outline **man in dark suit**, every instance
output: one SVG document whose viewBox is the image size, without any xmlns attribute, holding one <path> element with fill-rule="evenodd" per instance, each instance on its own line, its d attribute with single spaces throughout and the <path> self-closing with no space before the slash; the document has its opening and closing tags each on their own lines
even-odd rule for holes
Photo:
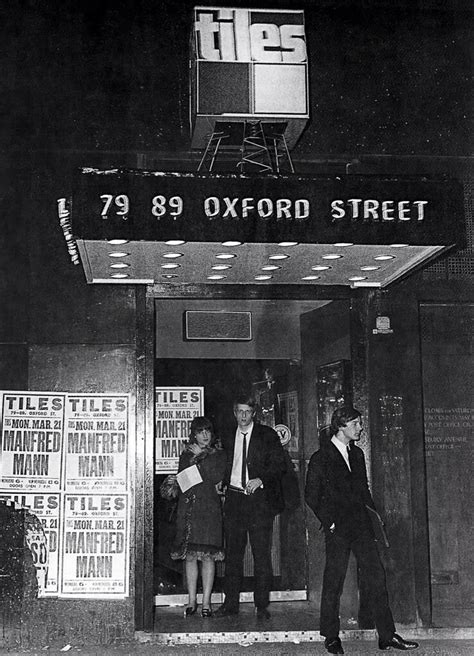
<svg viewBox="0 0 474 656">
<path fill-rule="evenodd" d="M 405 640 L 395 633 L 395 627 L 389 604 L 385 580 L 385 572 L 378 553 L 370 513 L 378 517 L 368 485 L 364 453 L 355 443 L 362 434 L 361 413 L 349 405 L 337 409 L 332 415 L 331 426 L 332 437 L 311 458 L 308 468 L 305 491 L 306 502 L 320 521 L 325 533 L 326 545 L 326 557 L 321 600 L 320 632 L 325 638 L 325 645 L 328 652 L 334 654 L 344 654 L 339 636 L 339 603 L 343 588 L 350 552 L 354 553 L 357 561 L 360 579 L 366 588 L 379 638 L 379 649 L 386 650 L 392 648 L 407 650 L 418 647 L 418 643 Z"/>
<path fill-rule="evenodd" d="M 222 440 L 227 456 L 227 464 L 223 482 L 225 493 L 224 519 L 225 535 L 225 579 L 224 584 L 225 600 L 222 606 L 216 611 L 215 616 L 236 615 L 239 611 L 239 598 L 243 573 L 243 559 L 248 535 L 254 561 L 254 600 L 258 619 L 268 619 L 270 615 L 268 609 L 272 575 L 271 553 L 272 531 L 274 517 L 283 510 L 284 505 L 281 488 L 281 479 L 286 469 L 285 455 L 277 433 L 270 427 L 254 422 L 256 407 L 254 399 L 245 394 L 234 399 L 233 410 L 238 425 L 234 434 Z"/>
</svg>

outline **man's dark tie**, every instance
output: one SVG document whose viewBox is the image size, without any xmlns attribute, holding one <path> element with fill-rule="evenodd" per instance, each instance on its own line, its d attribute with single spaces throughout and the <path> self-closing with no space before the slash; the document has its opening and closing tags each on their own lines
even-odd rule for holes
<svg viewBox="0 0 474 656">
<path fill-rule="evenodd" d="M 352 472 L 353 469 L 353 457 L 351 448 L 351 444 L 350 442 L 347 446 L 347 451 L 349 463 L 349 467 Z"/>
<path fill-rule="evenodd" d="M 242 469 L 241 476 L 242 488 L 245 489 L 247 482 L 247 446 L 246 437 L 247 433 L 242 433 L 243 438 L 242 455 Z"/>
</svg>

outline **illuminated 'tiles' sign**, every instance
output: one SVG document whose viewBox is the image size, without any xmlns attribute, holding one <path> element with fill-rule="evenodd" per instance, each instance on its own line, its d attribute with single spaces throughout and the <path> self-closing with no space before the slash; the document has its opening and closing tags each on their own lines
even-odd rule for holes
<svg viewBox="0 0 474 656">
<path fill-rule="evenodd" d="M 196 7 L 195 12 L 195 20 L 194 25 L 198 58 L 209 61 L 285 63 L 301 63 L 307 61 L 306 46 L 302 11 L 255 10 L 243 9 Z"/>
</svg>

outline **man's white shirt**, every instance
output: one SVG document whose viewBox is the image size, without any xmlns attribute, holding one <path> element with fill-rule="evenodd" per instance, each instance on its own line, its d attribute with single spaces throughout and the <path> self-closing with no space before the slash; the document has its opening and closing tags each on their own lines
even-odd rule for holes
<svg viewBox="0 0 474 656">
<path fill-rule="evenodd" d="M 351 471 L 347 446 L 342 442 L 336 438 L 336 436 L 331 437 L 331 441 L 336 447 L 339 451 L 343 457 L 350 471 Z"/>
<path fill-rule="evenodd" d="M 230 485 L 241 489 L 242 485 L 241 477 L 242 471 L 243 437 L 244 432 L 246 435 L 246 439 L 247 455 L 248 453 L 249 445 L 254 423 L 253 423 L 242 432 L 239 427 L 237 428 L 234 449 L 233 462 L 230 481 Z M 247 472 L 247 481 L 248 479 L 248 470 Z"/>
</svg>

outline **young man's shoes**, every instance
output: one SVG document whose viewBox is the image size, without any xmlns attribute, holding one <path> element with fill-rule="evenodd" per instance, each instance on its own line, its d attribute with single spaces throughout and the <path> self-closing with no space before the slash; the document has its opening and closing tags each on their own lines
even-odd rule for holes
<svg viewBox="0 0 474 656">
<path fill-rule="evenodd" d="M 258 621 L 259 620 L 269 620 L 271 617 L 271 615 L 267 608 L 259 607 L 261 608 L 256 608 L 256 613 Z"/>
<path fill-rule="evenodd" d="M 407 650 L 416 649 L 419 645 L 417 642 L 404 640 L 402 637 L 395 633 L 392 638 L 388 641 L 382 640 L 379 639 L 379 649 L 384 650 L 388 650 L 392 648 L 403 650 Z"/>
<path fill-rule="evenodd" d="M 332 654 L 344 654 L 344 651 L 342 647 L 341 641 L 339 637 L 334 637 L 330 638 L 325 638 L 324 644 L 328 652 Z"/>
<path fill-rule="evenodd" d="M 214 613 L 214 617 L 223 617 L 237 615 L 239 612 L 239 608 L 229 607 L 224 604 L 222 604 Z"/>
<path fill-rule="evenodd" d="M 213 612 L 211 607 L 204 607 L 203 605 L 201 612 L 202 617 L 205 618 L 210 618 L 213 616 Z"/>
</svg>

